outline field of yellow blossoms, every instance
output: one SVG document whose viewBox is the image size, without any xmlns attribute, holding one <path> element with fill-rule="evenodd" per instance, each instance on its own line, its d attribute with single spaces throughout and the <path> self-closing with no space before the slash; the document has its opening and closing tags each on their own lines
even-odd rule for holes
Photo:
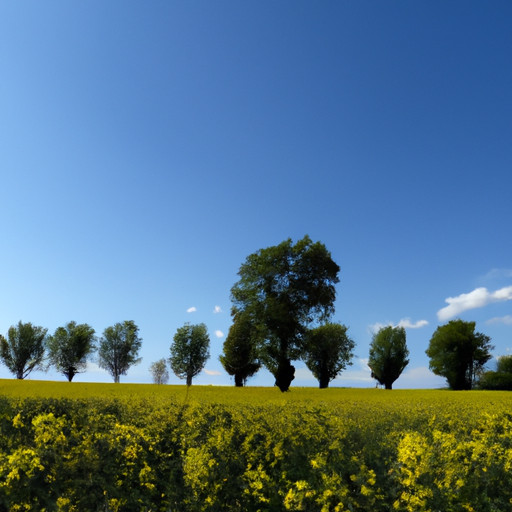
<svg viewBox="0 0 512 512">
<path fill-rule="evenodd" d="M 269 511 L 338 511 L 479 512 L 512 510 L 512 392 L 422 390 L 330 389 L 294 388 L 284 395 L 275 388 L 245 388 L 76 383 L 0 380 L 0 511 Z"/>
</svg>

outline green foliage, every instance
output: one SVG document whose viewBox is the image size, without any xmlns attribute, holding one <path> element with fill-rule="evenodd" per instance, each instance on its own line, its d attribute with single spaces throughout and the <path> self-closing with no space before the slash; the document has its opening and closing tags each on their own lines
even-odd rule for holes
<svg viewBox="0 0 512 512">
<path fill-rule="evenodd" d="M 235 382 L 235 386 L 240 387 L 245 385 L 247 379 L 252 376 L 260 369 L 261 365 L 258 359 L 257 347 L 258 343 L 258 334 L 248 318 L 243 315 L 239 315 L 235 318 L 223 345 L 223 353 L 219 358 L 224 368 L 228 374 L 234 376 Z"/>
<path fill-rule="evenodd" d="M 492 390 L 505 390 L 512 391 L 512 356 L 509 355 L 498 357 L 497 367 L 496 371 L 488 371 L 483 373 L 480 377 L 478 383 L 479 389 Z"/>
<path fill-rule="evenodd" d="M 451 389 L 458 390 L 471 390 L 478 377 L 483 371 L 485 365 L 491 358 L 490 350 L 494 348 L 490 343 L 490 337 L 475 331 L 475 322 L 468 322 L 460 320 L 453 320 L 437 328 L 432 337 L 426 353 L 430 359 L 430 369 L 437 375 L 445 377 Z"/>
<path fill-rule="evenodd" d="M 347 327 L 343 325 L 335 323 L 327 323 L 316 328 L 310 330 L 305 334 L 303 358 L 307 367 L 318 380 L 320 388 L 327 388 L 330 381 L 336 378 L 341 371 L 345 369 L 347 365 L 352 365 L 351 360 L 355 343 L 347 336 Z"/>
<path fill-rule="evenodd" d="M 167 384 L 169 380 L 169 372 L 167 368 L 167 361 L 164 358 L 152 363 L 149 368 L 152 375 L 153 381 L 156 384 Z"/>
<path fill-rule="evenodd" d="M 512 374 L 512 355 L 504 355 L 506 356 L 501 356 L 498 358 L 497 365 L 497 372 L 502 373 Z"/>
<path fill-rule="evenodd" d="M 192 379 L 201 372 L 206 362 L 210 356 L 209 349 L 210 340 L 205 323 L 194 325 L 186 324 L 178 329 L 173 339 L 174 340 L 170 348 L 171 355 L 170 360 L 171 369 L 181 379 L 186 379 L 187 386 L 192 385 Z"/>
<path fill-rule="evenodd" d="M 138 335 L 139 329 L 132 320 L 121 323 L 117 323 L 113 326 L 108 327 L 104 330 L 103 335 L 100 340 L 98 355 L 98 363 L 100 367 L 108 371 L 113 378 L 115 383 L 119 383 L 121 375 L 125 375 L 131 366 L 140 363 L 141 359 L 137 357 L 143 340 Z"/>
<path fill-rule="evenodd" d="M 478 384 L 478 388 L 484 390 L 505 390 L 512 391 L 512 373 L 506 372 L 488 371 L 483 373 L 479 379 Z"/>
<path fill-rule="evenodd" d="M 46 341 L 49 362 L 71 382 L 75 375 L 85 370 L 88 358 L 95 349 L 95 330 L 87 324 L 77 324 L 73 320 L 65 326 L 57 328 L 53 336 L 49 336 Z"/>
<path fill-rule="evenodd" d="M 323 244 L 319 242 L 314 243 L 307 235 L 293 246 L 291 238 L 276 246 L 269 247 L 249 255 L 238 271 L 240 279 L 232 288 L 231 293 L 233 304 L 232 314 L 234 318 L 241 314 L 246 315 L 254 327 L 261 333 L 259 354 L 262 362 L 276 378 L 276 385 L 283 391 L 287 391 L 294 377 L 294 368 L 290 361 L 301 357 L 301 340 L 309 324 L 315 320 L 324 321 L 334 312 L 335 284 L 339 281 L 338 276 L 339 268 Z"/>
<path fill-rule="evenodd" d="M 392 385 L 399 377 L 409 362 L 409 351 L 406 344 L 406 333 L 404 327 L 396 327 L 388 326 L 380 329 L 373 336 L 369 352 L 369 358 L 368 365 L 372 372 L 372 377 L 387 389 L 392 389 Z"/>
<path fill-rule="evenodd" d="M 38 326 L 34 326 L 30 323 L 22 323 L 20 320 L 16 326 L 11 326 L 8 331 L 7 339 L 0 335 L 0 357 L 11 373 L 15 375 L 17 379 L 24 379 L 35 369 L 41 368 L 44 357 L 45 349 L 45 341 L 47 329 Z"/>
</svg>

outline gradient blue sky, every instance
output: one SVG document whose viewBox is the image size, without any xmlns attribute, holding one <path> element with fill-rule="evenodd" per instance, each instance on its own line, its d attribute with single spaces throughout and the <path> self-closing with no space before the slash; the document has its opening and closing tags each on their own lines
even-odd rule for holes
<svg viewBox="0 0 512 512">
<path fill-rule="evenodd" d="M 186 322 L 207 324 L 211 338 L 211 358 L 196 384 L 231 384 L 218 359 L 230 322 L 230 289 L 247 254 L 290 238 L 296 240 L 307 234 L 325 244 L 341 268 L 335 319 L 347 325 L 356 345 L 354 364 L 332 384 L 342 386 L 374 386 L 366 362 L 373 328 L 387 323 L 406 325 L 411 363 L 394 387 L 440 387 L 445 381 L 430 374 L 425 350 L 435 328 L 452 318 L 477 321 L 477 329 L 492 337 L 496 356 L 512 351 L 512 27 L 512 2 L 457 1 L 222 1 L 10 1 L 0 3 L 0 171 L 1 175 L 0 258 L 0 333 L 22 319 L 53 330 L 71 320 L 90 323 L 100 335 L 107 326 L 131 318 L 141 327 L 143 363 L 131 369 L 121 382 L 150 382 L 149 364 L 168 355 L 175 330 Z M 108 374 L 91 363 L 90 371 L 76 377 L 77 381 L 112 381 Z M 307 370 L 298 362 L 295 386 L 317 384 Z M 273 385 L 273 378 L 263 370 L 248 384 Z M 30 378 L 63 379 L 59 374 L 35 372 Z M 0 377 L 11 377 L 2 365 Z"/>
</svg>

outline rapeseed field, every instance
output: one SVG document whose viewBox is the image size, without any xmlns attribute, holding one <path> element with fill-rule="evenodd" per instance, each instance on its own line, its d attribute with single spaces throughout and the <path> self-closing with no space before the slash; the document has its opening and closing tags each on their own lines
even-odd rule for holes
<svg viewBox="0 0 512 512">
<path fill-rule="evenodd" d="M 269 511 L 459 511 L 512 511 L 512 393 L 501 392 L 429 390 L 333 389 L 294 388 L 286 394 L 274 388 L 134 385 L 0 380 L 0 511 Z"/>
</svg>

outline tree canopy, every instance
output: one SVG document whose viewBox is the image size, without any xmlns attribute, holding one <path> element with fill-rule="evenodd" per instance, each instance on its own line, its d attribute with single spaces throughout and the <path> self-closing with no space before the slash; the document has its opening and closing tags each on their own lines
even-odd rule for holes
<svg viewBox="0 0 512 512">
<path fill-rule="evenodd" d="M 227 337 L 223 345 L 223 353 L 219 358 L 224 368 L 228 374 L 233 376 L 235 381 L 235 386 L 241 387 L 245 385 L 247 379 L 252 376 L 260 369 L 261 365 L 258 359 L 258 333 L 247 317 L 243 315 L 238 315 L 231 326 Z"/>
<path fill-rule="evenodd" d="M 380 329 L 374 334 L 370 345 L 368 365 L 372 372 L 372 378 L 375 378 L 380 384 L 385 386 L 385 389 L 391 390 L 393 384 L 399 377 L 409 362 L 409 351 L 406 344 L 406 333 L 404 327 L 396 327 L 388 326 Z"/>
<path fill-rule="evenodd" d="M 0 335 L 0 357 L 11 373 L 15 375 L 17 379 L 23 379 L 29 375 L 35 369 L 41 368 L 45 353 L 45 340 L 47 333 L 47 329 L 39 326 L 33 326 L 30 322 L 26 323 L 19 321 L 17 325 L 9 327 L 7 339 Z"/>
<path fill-rule="evenodd" d="M 355 345 L 354 341 L 347 336 L 347 327 L 337 323 L 326 323 L 308 331 L 305 336 L 303 359 L 307 367 L 318 380 L 320 388 L 327 388 L 330 382 L 337 377 L 340 372 L 350 365 Z"/>
<path fill-rule="evenodd" d="M 468 390 L 472 389 L 476 379 L 482 373 L 486 363 L 491 359 L 490 351 L 494 348 L 490 343 L 490 337 L 475 331 L 475 322 L 469 322 L 458 319 L 438 327 L 434 333 L 427 348 L 426 353 L 430 359 L 430 369 L 437 375 L 445 377 L 451 389 L 458 390 Z"/>
<path fill-rule="evenodd" d="M 49 362 L 71 382 L 75 375 L 85 370 L 88 358 L 95 349 L 95 330 L 87 324 L 77 324 L 73 320 L 63 327 L 58 327 L 53 335 L 48 337 L 46 343 Z"/>
<path fill-rule="evenodd" d="M 153 381 L 156 384 L 166 384 L 169 380 L 169 372 L 167 366 L 167 362 L 165 358 L 164 358 L 152 363 L 149 368 L 152 375 Z"/>
<path fill-rule="evenodd" d="M 140 362 L 142 360 L 138 356 L 142 341 L 138 334 L 139 329 L 133 321 L 129 320 L 122 323 L 118 323 L 105 329 L 100 340 L 98 355 L 99 366 L 108 371 L 117 384 L 120 380 L 120 376 L 125 375 L 131 366 Z"/>
<path fill-rule="evenodd" d="M 210 356 L 209 351 L 209 346 L 210 340 L 205 323 L 195 325 L 186 324 L 178 329 L 173 339 L 173 342 L 170 348 L 171 355 L 170 360 L 171 369 L 180 379 L 186 379 L 187 386 L 191 386 L 193 377 L 199 374 Z"/>
<path fill-rule="evenodd" d="M 233 303 L 232 314 L 234 318 L 243 313 L 261 334 L 259 353 L 262 362 L 275 377 L 275 384 L 283 391 L 287 391 L 294 377 L 295 369 L 290 361 L 300 358 L 302 338 L 313 321 L 326 321 L 334 311 L 335 285 L 339 281 L 338 276 L 339 268 L 323 244 L 319 242 L 313 242 L 306 236 L 295 244 L 289 239 L 278 245 L 262 249 L 248 256 L 246 260 L 241 266 L 238 273 L 240 280 L 230 289 Z"/>
</svg>

